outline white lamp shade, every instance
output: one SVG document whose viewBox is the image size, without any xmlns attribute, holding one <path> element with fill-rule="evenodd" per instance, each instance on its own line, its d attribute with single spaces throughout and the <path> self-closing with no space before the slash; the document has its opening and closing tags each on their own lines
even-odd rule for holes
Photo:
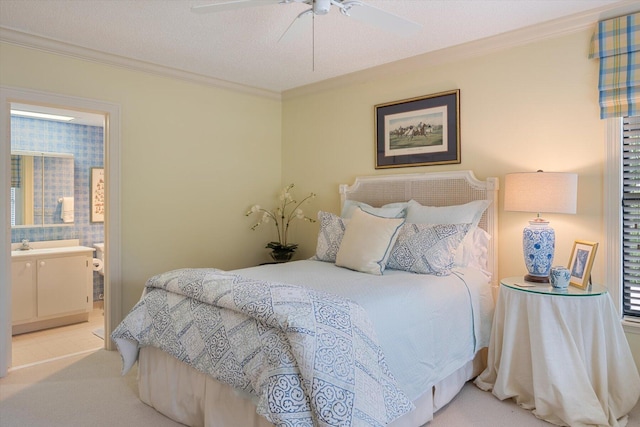
<svg viewBox="0 0 640 427">
<path fill-rule="evenodd" d="M 513 173 L 505 175 L 505 188 L 504 211 L 517 211 L 541 213 L 558 213 L 575 214 L 577 209 L 577 174 L 569 173 L 545 172 L 540 171 L 536 172 Z"/>
</svg>

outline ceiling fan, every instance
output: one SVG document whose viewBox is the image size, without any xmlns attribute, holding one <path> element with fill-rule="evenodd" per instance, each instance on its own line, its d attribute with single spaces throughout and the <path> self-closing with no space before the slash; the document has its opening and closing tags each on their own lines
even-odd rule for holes
<svg viewBox="0 0 640 427">
<path fill-rule="evenodd" d="M 311 8 L 299 14 L 289 26 L 280 38 L 279 41 L 295 38 L 307 27 L 306 21 L 313 20 L 315 16 L 326 15 L 334 5 L 343 15 L 393 33 L 401 35 L 408 35 L 420 29 L 421 25 L 409 20 L 369 5 L 359 0 L 233 0 L 225 2 L 194 6 L 190 9 L 195 13 L 209 13 L 251 7 L 261 6 L 279 3 L 283 4 L 298 3 L 308 4 Z"/>
</svg>

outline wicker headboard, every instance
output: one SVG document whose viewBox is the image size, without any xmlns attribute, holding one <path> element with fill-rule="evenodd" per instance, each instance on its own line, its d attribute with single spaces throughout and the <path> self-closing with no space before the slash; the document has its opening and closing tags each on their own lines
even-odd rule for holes
<svg viewBox="0 0 640 427">
<path fill-rule="evenodd" d="M 479 226 L 489 233 L 492 237 L 490 241 L 488 256 L 488 266 L 491 271 L 493 285 L 497 287 L 497 279 L 498 201 L 497 197 L 499 185 L 498 179 L 492 177 L 482 181 L 478 180 L 471 171 L 453 171 L 449 172 L 383 175 L 377 176 L 357 177 L 353 185 L 340 184 L 341 207 L 347 199 L 363 202 L 375 207 L 379 207 L 389 203 L 408 201 L 412 199 L 426 206 L 446 206 L 463 204 L 475 200 L 491 200 L 491 204 L 482 216 Z"/>
</svg>

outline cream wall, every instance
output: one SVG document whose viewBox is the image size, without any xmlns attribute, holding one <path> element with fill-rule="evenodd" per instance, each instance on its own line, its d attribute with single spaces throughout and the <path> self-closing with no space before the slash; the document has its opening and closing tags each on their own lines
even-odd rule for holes
<svg viewBox="0 0 640 427">
<path fill-rule="evenodd" d="M 281 106 L 279 101 L 191 83 L 41 52 L 0 43 L 0 85 L 30 89 L 115 103 L 121 107 L 121 208 L 123 313 L 127 313 L 139 297 L 145 280 L 152 275 L 172 268 L 213 266 L 229 269 L 252 265 L 264 260 L 264 254 L 254 250 L 270 237 L 257 235 L 249 229 L 251 221 L 243 215 L 251 203 L 266 203 L 281 184 Z"/>
<path fill-rule="evenodd" d="M 272 238 L 267 229 L 251 233 L 243 213 L 251 203 L 272 206 L 279 186 L 294 181 L 297 196 L 312 191 L 319 195 L 306 210 L 312 214 L 319 209 L 339 212 L 338 184 L 352 182 L 357 175 L 424 172 L 471 168 L 480 179 L 497 175 L 503 185 L 505 173 L 536 170 L 577 172 L 579 176 L 578 215 L 547 215 L 557 234 L 556 264 L 567 263 L 574 239 L 604 242 L 603 213 L 604 122 L 598 119 L 597 94 L 597 63 L 586 58 L 591 31 L 587 30 L 482 56 L 431 66 L 303 95 L 287 93 L 283 102 L 36 51 L 0 43 L 0 84 L 116 103 L 122 111 L 122 254 L 123 312 L 127 312 L 138 298 L 144 282 L 150 275 L 173 268 L 211 266 L 228 269 L 253 265 L 265 260 L 262 244 Z M 461 114 L 462 164 L 457 165 L 374 170 L 374 105 L 457 88 L 461 90 Z M 520 239 L 522 228 L 532 214 L 503 212 L 500 197 L 499 276 L 520 275 L 524 270 Z M 300 258 L 313 254 L 318 224 L 296 223 L 291 240 L 301 243 Z M 594 280 L 603 281 L 603 253 L 598 254 L 593 272 Z M 640 336 L 628 334 L 637 361 L 640 357 Z"/>
<path fill-rule="evenodd" d="M 603 211 L 602 206 L 605 123 L 599 119 L 597 100 L 597 62 L 587 59 L 591 30 L 469 59 L 434 66 L 306 95 L 287 94 L 283 102 L 283 178 L 319 194 L 317 205 L 323 209 L 339 213 L 338 184 L 352 183 L 355 176 L 394 173 L 410 173 L 471 168 L 479 179 L 498 176 L 502 186 L 505 173 L 538 170 L 579 173 L 578 215 L 546 214 L 557 232 L 556 264 L 567 264 L 575 238 L 603 242 Z M 444 91 L 460 88 L 462 164 L 379 170 L 374 169 L 374 105 Z M 500 194 L 500 277 L 521 274 L 525 268 L 522 258 L 521 239 L 522 229 L 534 214 L 503 212 Z M 603 279 L 603 256 L 598 256 L 592 275 L 597 282 Z M 314 248 L 314 230 L 307 230 L 304 250 L 310 255 Z"/>
<path fill-rule="evenodd" d="M 481 179 L 495 175 L 503 186 L 505 173 L 538 170 L 578 173 L 579 179 L 577 215 L 545 214 L 556 231 L 556 255 L 554 264 L 567 264 L 575 239 L 604 243 L 603 180 L 605 157 L 605 122 L 599 119 L 597 84 L 598 63 L 587 58 L 592 29 L 468 59 L 431 66 L 368 81 L 301 95 L 293 91 L 285 96 L 283 103 L 283 179 L 319 194 L 315 204 L 322 209 L 339 213 L 338 184 L 351 184 L 355 176 L 394 173 L 431 172 L 445 170 L 470 169 Z M 379 170 L 374 169 L 374 105 L 445 91 L 460 88 L 462 164 Z M 504 212 L 501 191 L 499 211 L 499 277 L 521 275 L 526 270 L 522 257 L 521 237 L 522 229 L 533 214 Z M 311 256 L 315 247 L 317 225 L 299 230 L 303 253 Z M 604 283 L 604 249 L 601 245 L 592 273 L 595 282 Z M 636 363 L 640 368 L 640 334 L 626 332 Z"/>
</svg>

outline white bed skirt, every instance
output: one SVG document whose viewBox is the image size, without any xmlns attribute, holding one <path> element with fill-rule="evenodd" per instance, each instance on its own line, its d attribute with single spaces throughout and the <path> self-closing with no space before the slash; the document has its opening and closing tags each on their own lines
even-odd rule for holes
<svg viewBox="0 0 640 427">
<path fill-rule="evenodd" d="M 189 426 L 224 427 L 274 427 L 271 423 L 256 413 L 256 406 L 249 398 L 235 391 L 232 387 L 219 382 L 172 357 L 168 354 L 154 347 L 144 347 L 140 349 L 138 364 L 138 380 L 139 394 L 142 401 L 173 420 Z M 414 402 L 417 409 L 390 424 L 391 427 L 417 427 L 425 424 L 433 419 L 433 414 L 452 400 L 462 388 L 466 382 L 479 374 L 486 365 L 486 353 L 484 349 L 477 353 L 475 358 L 449 376 L 433 386 L 432 392 L 426 392 Z"/>
</svg>

